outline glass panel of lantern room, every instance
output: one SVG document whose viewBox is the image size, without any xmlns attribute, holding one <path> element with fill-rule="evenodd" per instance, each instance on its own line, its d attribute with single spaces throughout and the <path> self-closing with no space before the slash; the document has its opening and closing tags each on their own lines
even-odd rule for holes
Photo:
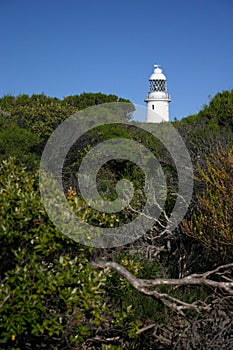
<svg viewBox="0 0 233 350">
<path fill-rule="evenodd" d="M 163 80 L 161 82 L 161 91 L 165 92 L 166 90 L 166 82 L 167 81 Z"/>
<path fill-rule="evenodd" d="M 159 91 L 159 80 L 155 80 L 154 89 L 154 91 Z"/>
<path fill-rule="evenodd" d="M 166 81 L 164 80 L 150 80 L 150 92 L 156 91 L 160 91 L 165 92 L 166 90 Z"/>
<path fill-rule="evenodd" d="M 150 80 L 150 92 L 153 92 L 154 90 L 154 81 L 152 80 Z"/>
<path fill-rule="evenodd" d="M 165 91 L 165 80 L 158 80 L 158 91 Z"/>
</svg>

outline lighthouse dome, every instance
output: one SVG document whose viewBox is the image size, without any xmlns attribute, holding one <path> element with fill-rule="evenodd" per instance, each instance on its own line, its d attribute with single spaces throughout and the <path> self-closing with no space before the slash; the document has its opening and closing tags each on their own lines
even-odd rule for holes
<svg viewBox="0 0 233 350">
<path fill-rule="evenodd" d="M 161 67 L 160 69 L 158 65 L 154 65 L 154 71 L 152 75 L 150 76 L 150 80 L 166 80 L 166 78 L 162 71 Z"/>
</svg>

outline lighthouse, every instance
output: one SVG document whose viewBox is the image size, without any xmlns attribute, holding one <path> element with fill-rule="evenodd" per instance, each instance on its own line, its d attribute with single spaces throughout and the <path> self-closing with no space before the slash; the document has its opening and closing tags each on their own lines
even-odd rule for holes
<svg viewBox="0 0 233 350">
<path fill-rule="evenodd" d="M 169 121 L 169 103 L 171 100 L 169 94 L 167 93 L 166 78 L 161 68 L 156 64 L 154 67 L 154 71 L 149 80 L 149 92 L 144 101 L 145 101 L 147 105 L 146 118 L 147 123 L 158 123 L 164 121 Z"/>
</svg>

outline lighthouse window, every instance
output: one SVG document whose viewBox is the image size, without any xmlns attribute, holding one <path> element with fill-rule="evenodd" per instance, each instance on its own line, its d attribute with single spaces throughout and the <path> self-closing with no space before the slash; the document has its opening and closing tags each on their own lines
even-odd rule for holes
<svg viewBox="0 0 233 350">
<path fill-rule="evenodd" d="M 150 91 L 152 92 L 154 89 L 154 81 L 152 80 L 150 80 Z"/>
<path fill-rule="evenodd" d="M 152 110 L 154 110 L 154 105 L 152 105 Z"/>
<path fill-rule="evenodd" d="M 165 91 L 165 81 L 161 81 L 160 84 L 161 82 L 160 87 L 161 85 L 161 91 Z"/>
<path fill-rule="evenodd" d="M 159 91 L 166 92 L 166 81 L 164 80 L 150 80 L 150 90 L 151 92 L 155 91 Z"/>
</svg>

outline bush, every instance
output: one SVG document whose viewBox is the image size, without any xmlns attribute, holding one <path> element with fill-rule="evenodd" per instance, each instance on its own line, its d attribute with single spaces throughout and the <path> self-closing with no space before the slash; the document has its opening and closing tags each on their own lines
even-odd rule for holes
<svg viewBox="0 0 233 350">
<path fill-rule="evenodd" d="M 49 220 L 41 203 L 38 191 L 38 181 L 37 174 L 30 173 L 23 168 L 15 164 L 15 159 L 1 162 L 1 212 L 0 237 L 1 253 L 0 276 L 0 341 L 6 349 L 12 349 L 41 348 L 46 345 L 46 349 L 52 348 L 56 345 L 59 349 L 67 349 L 82 343 L 87 339 L 94 336 L 97 331 L 108 329 L 116 325 L 119 330 L 125 328 L 125 324 L 132 324 L 127 328 L 126 337 L 128 331 L 134 332 L 137 322 L 129 305 L 121 310 L 117 310 L 106 287 L 107 277 L 111 279 L 111 274 L 106 272 L 92 269 L 88 260 L 92 251 L 79 245 L 60 233 Z"/>
<path fill-rule="evenodd" d="M 197 205 L 190 219 L 184 220 L 181 226 L 183 233 L 198 240 L 210 250 L 216 250 L 223 253 L 230 252 L 232 255 L 233 241 L 233 235 L 232 231 L 233 223 L 233 204 L 232 200 L 233 192 L 233 147 L 231 146 L 225 150 L 220 145 L 215 151 L 213 150 L 206 158 L 206 167 L 199 167 L 198 172 L 199 174 L 196 180 L 202 183 L 203 192 L 197 196 Z"/>
</svg>

